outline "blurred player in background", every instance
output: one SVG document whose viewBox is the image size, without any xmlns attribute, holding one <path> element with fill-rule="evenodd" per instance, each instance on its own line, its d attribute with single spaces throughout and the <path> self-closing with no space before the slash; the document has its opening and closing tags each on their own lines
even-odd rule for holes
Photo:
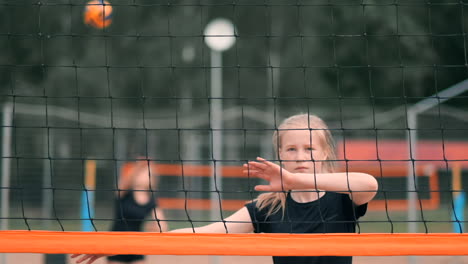
<svg viewBox="0 0 468 264">
<path fill-rule="evenodd" d="M 140 161 L 130 162 L 123 165 L 121 171 L 116 198 L 114 210 L 114 220 L 111 231 L 139 231 L 162 232 L 167 231 L 167 224 L 162 210 L 158 206 L 156 191 L 158 183 L 158 176 L 155 171 L 156 166 L 153 163 L 146 160 L 138 160 Z M 140 264 L 144 263 L 144 255 L 116 255 L 107 257 L 109 264 L 116 264 L 125 263 Z"/>
</svg>

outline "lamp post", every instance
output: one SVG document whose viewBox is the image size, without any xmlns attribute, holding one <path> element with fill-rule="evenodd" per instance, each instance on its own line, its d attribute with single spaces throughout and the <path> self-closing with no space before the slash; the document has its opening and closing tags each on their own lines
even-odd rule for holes
<svg viewBox="0 0 468 264">
<path fill-rule="evenodd" d="M 418 136 L 417 119 L 418 115 L 455 97 L 467 91 L 468 91 L 468 79 L 467 79 L 443 90 L 416 103 L 407 109 L 408 135 L 409 150 L 410 160 L 408 168 L 407 180 L 408 220 L 408 233 L 417 233 L 417 223 L 418 219 L 417 210 L 423 208 L 418 208 L 417 179 L 416 171 L 417 155 L 417 146 Z M 418 262 L 417 256 L 409 256 L 409 260 L 408 263 L 413 264 Z M 456 222 L 460 223 L 459 219 L 456 218 Z"/>
<path fill-rule="evenodd" d="M 211 60 L 211 88 L 210 121 L 212 132 L 212 156 L 214 160 L 214 168 L 210 183 L 211 213 L 211 220 L 215 221 L 216 217 L 219 216 L 220 202 L 218 194 L 222 189 L 222 180 L 221 161 L 223 157 L 222 153 L 223 149 L 222 140 L 222 125 L 223 120 L 222 105 L 222 52 L 227 50 L 233 46 L 235 42 L 235 28 L 231 21 L 223 18 L 217 18 L 208 23 L 204 31 L 204 39 L 206 44 L 211 50 L 210 58 Z"/>
<path fill-rule="evenodd" d="M 13 126 L 13 121 L 14 109 L 11 103 L 8 102 L 3 105 L 3 114 L 2 141 L 2 150 L 1 169 L 2 173 L 1 178 L 1 186 L 3 189 L 1 193 L 0 226 L 0 230 L 9 230 L 10 206 L 10 192 L 11 170 L 10 172 L 12 155 L 11 144 Z M 7 255 L 8 254 L 4 253 L 0 255 L 0 264 L 7 264 Z"/>
</svg>

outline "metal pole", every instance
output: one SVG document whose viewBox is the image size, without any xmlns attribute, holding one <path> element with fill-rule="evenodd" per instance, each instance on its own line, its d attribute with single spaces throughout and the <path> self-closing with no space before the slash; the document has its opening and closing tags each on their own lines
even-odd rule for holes
<svg viewBox="0 0 468 264">
<path fill-rule="evenodd" d="M 220 162 L 223 158 L 222 151 L 223 151 L 222 136 L 223 115 L 222 110 L 222 68 L 222 55 L 220 51 L 211 50 L 211 110 L 210 115 L 211 119 L 212 139 L 212 155 L 214 159 L 214 167 L 213 174 L 211 178 L 210 198 L 211 198 L 211 221 L 221 220 L 220 213 L 221 208 L 219 206 L 219 194 L 222 190 L 222 172 L 221 167 L 222 163 Z"/>
<path fill-rule="evenodd" d="M 417 116 L 415 112 L 410 110 L 408 113 L 408 126 L 409 148 L 410 158 L 408 169 L 407 183 L 408 215 L 408 233 L 417 233 L 417 213 L 416 209 L 417 205 L 417 194 L 416 189 L 417 179 L 415 162 L 417 161 Z"/>
<path fill-rule="evenodd" d="M 51 166 L 51 162 L 49 159 L 50 155 L 49 154 L 49 150 L 52 141 L 50 140 L 48 130 L 45 135 L 44 159 L 43 162 L 43 178 L 42 201 L 42 226 L 44 230 L 49 230 L 51 226 L 50 218 L 51 218 L 53 198 L 52 193 L 52 187 Z"/>
<path fill-rule="evenodd" d="M 2 162 L 1 201 L 1 230 L 7 230 L 8 228 L 9 207 L 10 203 L 9 199 L 10 189 L 10 178 L 11 146 L 12 124 L 12 107 L 13 107 L 11 103 L 5 103 L 3 110 L 2 147 Z M 0 254 L 0 264 L 6 264 L 6 254 Z"/>
<path fill-rule="evenodd" d="M 408 166 L 407 183 L 407 187 L 408 195 L 407 193 L 408 205 L 408 232 L 413 233 L 417 232 L 417 214 L 416 210 L 417 204 L 417 195 L 416 190 L 417 178 L 415 164 L 417 160 L 417 139 L 418 141 L 417 132 L 417 116 L 433 107 L 451 99 L 456 96 L 468 90 L 468 79 L 467 79 L 429 97 L 420 101 L 408 108 L 407 113 L 409 133 L 408 133 L 410 160 L 410 165 Z M 410 256 L 408 263 L 413 264 L 417 263 L 417 256 Z"/>
<path fill-rule="evenodd" d="M 446 101 L 468 90 L 468 79 L 467 79 L 431 96 L 418 102 L 407 109 L 408 127 L 409 131 L 408 134 L 410 159 L 410 163 L 408 167 L 407 184 L 408 196 L 407 194 L 408 204 L 408 232 L 417 232 L 417 223 L 416 225 L 417 215 L 416 211 L 417 203 L 417 195 L 416 190 L 417 178 L 415 164 L 417 160 L 417 116 L 433 107 Z"/>
<path fill-rule="evenodd" d="M 222 190 L 222 172 L 221 164 L 223 147 L 222 140 L 222 124 L 223 120 L 222 103 L 222 67 L 222 56 L 221 52 L 211 49 L 211 56 L 211 110 L 210 114 L 212 134 L 212 154 L 214 161 L 214 167 L 211 179 L 210 197 L 211 201 L 210 220 L 213 221 L 221 220 L 220 210 L 223 209 L 219 206 L 220 202 L 220 198 L 219 194 Z M 222 261 L 219 256 L 211 256 L 211 264 L 218 264 Z"/>
</svg>

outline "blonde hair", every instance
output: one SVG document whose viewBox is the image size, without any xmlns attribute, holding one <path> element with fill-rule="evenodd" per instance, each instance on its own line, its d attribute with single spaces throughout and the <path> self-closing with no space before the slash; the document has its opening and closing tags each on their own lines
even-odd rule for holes
<svg viewBox="0 0 468 264">
<path fill-rule="evenodd" d="M 330 173 L 335 171 L 335 163 L 336 157 L 334 141 L 328 127 L 322 119 L 314 115 L 306 114 L 298 114 L 285 119 L 278 127 L 273 134 L 272 139 L 275 152 L 279 161 L 279 150 L 281 147 L 281 140 L 282 134 L 290 129 L 307 129 L 311 131 L 311 133 L 316 130 L 319 137 L 320 143 L 325 153 L 325 159 L 322 161 L 321 172 L 326 172 Z M 271 192 L 269 193 L 261 194 L 257 199 L 257 207 L 261 210 L 268 208 L 267 216 L 275 213 L 282 209 L 284 216 L 284 211 L 286 203 L 286 192 Z"/>
</svg>

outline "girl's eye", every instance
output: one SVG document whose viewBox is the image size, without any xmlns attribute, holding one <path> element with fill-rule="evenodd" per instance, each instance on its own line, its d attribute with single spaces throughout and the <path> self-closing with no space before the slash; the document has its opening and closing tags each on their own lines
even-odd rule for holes
<svg viewBox="0 0 468 264">
<path fill-rule="evenodd" d="M 295 148 L 288 148 L 287 151 L 295 151 Z"/>
</svg>

